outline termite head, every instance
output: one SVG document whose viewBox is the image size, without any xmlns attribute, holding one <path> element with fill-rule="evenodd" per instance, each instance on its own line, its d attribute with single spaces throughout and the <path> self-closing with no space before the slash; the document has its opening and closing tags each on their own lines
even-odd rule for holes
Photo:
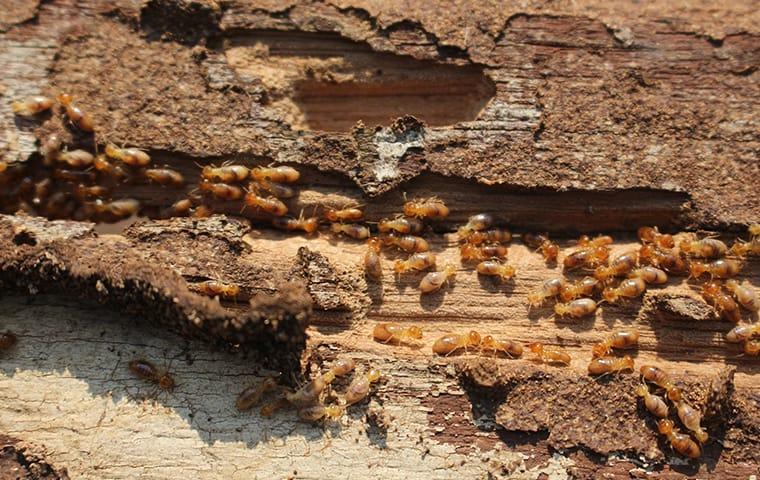
<svg viewBox="0 0 760 480">
<path fill-rule="evenodd" d="M 708 269 L 707 265 L 703 262 L 697 261 L 691 261 L 689 264 L 689 278 L 697 278 L 704 274 Z"/>
<path fill-rule="evenodd" d="M 533 342 L 528 345 L 528 349 L 533 353 L 539 355 L 543 352 L 543 346 L 541 343 L 537 342 Z"/>
<path fill-rule="evenodd" d="M 408 332 L 407 332 L 409 337 L 417 340 L 422 339 L 423 335 L 422 329 L 416 326 L 411 326 L 413 327 L 409 327 Z"/>
<path fill-rule="evenodd" d="M 619 298 L 619 296 L 616 288 L 608 287 L 603 290 L 602 295 L 603 299 L 608 302 L 611 303 L 615 303 Z"/>
<path fill-rule="evenodd" d="M 646 385 L 642 383 L 637 386 L 635 390 L 635 394 L 639 397 L 647 397 L 650 393 L 647 386 Z"/>
<path fill-rule="evenodd" d="M 480 345 L 481 341 L 481 337 L 479 333 L 477 331 L 471 330 L 468 334 L 467 338 L 468 342 L 468 345 L 472 346 L 476 346 Z"/>
<path fill-rule="evenodd" d="M 662 419 L 658 421 L 658 432 L 664 435 L 668 435 L 673 432 L 674 426 L 674 422 L 669 419 Z"/>
<path fill-rule="evenodd" d="M 375 368 L 371 368 L 367 373 L 367 378 L 370 382 L 374 382 L 380 379 L 382 375 L 379 369 Z"/>
<path fill-rule="evenodd" d="M 540 292 L 532 292 L 527 295 L 529 307 L 539 307 L 543 304 L 544 298 L 543 294 Z"/>
<path fill-rule="evenodd" d="M 444 266 L 443 271 L 445 273 L 446 277 L 448 277 L 452 278 L 456 276 L 456 267 L 452 264 L 448 264 Z"/>
<path fill-rule="evenodd" d="M 159 377 L 158 384 L 160 388 L 164 390 L 171 391 L 175 388 L 176 385 L 173 378 L 169 374 L 164 373 Z"/>
</svg>

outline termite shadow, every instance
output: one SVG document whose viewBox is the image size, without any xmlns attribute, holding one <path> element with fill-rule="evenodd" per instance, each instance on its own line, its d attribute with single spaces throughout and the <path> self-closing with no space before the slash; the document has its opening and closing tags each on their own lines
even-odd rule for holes
<svg viewBox="0 0 760 480">
<path fill-rule="evenodd" d="M 482 289 L 489 293 L 497 293 L 511 296 L 515 290 L 515 284 L 513 278 L 503 282 L 499 277 L 495 277 L 482 275 L 477 275 L 479 283 Z"/>
<path fill-rule="evenodd" d="M 346 417 L 339 421 L 313 425 L 298 421 L 294 410 L 283 410 L 267 419 L 258 414 L 259 405 L 249 412 L 239 412 L 235 407 L 235 399 L 242 389 L 260 382 L 264 377 L 278 373 L 263 370 L 248 358 L 228 352 L 212 351 L 204 344 L 184 339 L 157 326 L 132 318 L 125 318 L 102 307 L 84 304 L 60 296 L 42 295 L 37 297 L 11 296 L 0 298 L 0 329 L 13 331 L 18 337 L 18 345 L 0 354 L 0 383 L 10 381 L 19 373 L 36 376 L 35 382 L 42 382 L 48 376 L 72 377 L 86 384 L 87 392 L 82 401 L 92 402 L 93 408 L 103 408 L 102 399 L 108 401 L 107 415 L 130 415 L 128 405 L 133 403 L 136 412 L 142 409 L 153 413 L 148 420 L 134 420 L 138 423 L 157 421 L 177 422 L 166 417 L 165 408 L 183 420 L 188 430 L 194 430 L 197 437 L 208 445 L 220 442 L 243 443 L 250 448 L 273 439 L 287 443 L 293 438 L 301 438 L 308 446 L 341 434 Z M 129 361 L 144 358 L 160 369 L 167 368 L 178 386 L 172 392 L 162 391 L 152 384 L 136 378 L 128 369 Z M 58 414 L 76 416 L 81 410 L 81 405 L 68 411 L 65 404 L 61 404 Z M 62 386 L 55 382 L 47 382 L 43 388 L 79 388 L 68 382 Z M 359 404 L 348 409 L 350 417 L 364 410 L 366 406 Z M 49 392 L 48 398 L 56 398 L 63 392 Z"/>
</svg>

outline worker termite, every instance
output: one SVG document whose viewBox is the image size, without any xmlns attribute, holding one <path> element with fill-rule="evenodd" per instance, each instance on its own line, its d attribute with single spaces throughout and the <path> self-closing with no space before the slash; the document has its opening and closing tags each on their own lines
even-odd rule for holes
<svg viewBox="0 0 760 480">
<path fill-rule="evenodd" d="M 378 323 L 373 330 L 373 340 L 383 343 L 392 343 L 394 344 L 409 343 L 415 344 L 417 340 L 423 339 L 423 332 L 418 326 L 404 327 L 396 323 Z"/>
<path fill-rule="evenodd" d="M 319 221 L 317 217 L 313 217 L 305 218 L 302 216 L 298 218 L 288 217 L 274 217 L 271 221 L 273 226 L 276 228 L 289 231 L 293 231 L 300 230 L 308 234 L 315 233 L 318 229 L 319 225 Z"/>
<path fill-rule="evenodd" d="M 97 171 L 116 179 L 122 179 L 128 176 L 128 174 L 122 167 L 118 165 L 114 165 L 108 161 L 104 154 L 100 154 L 95 157 L 93 161 L 93 166 Z"/>
<path fill-rule="evenodd" d="M 658 227 L 642 227 L 637 230 L 638 238 L 645 244 L 649 243 L 661 248 L 673 248 L 675 245 L 675 241 L 672 235 L 668 234 L 661 234 L 657 228 Z"/>
<path fill-rule="evenodd" d="M 96 210 L 97 213 L 107 213 L 119 218 L 124 218 L 129 217 L 137 213 L 140 205 L 137 200 L 129 199 L 122 199 L 97 205 Z"/>
<path fill-rule="evenodd" d="M 603 265 L 596 268 L 593 276 L 602 282 L 605 282 L 616 276 L 625 276 L 635 268 L 638 262 L 638 257 L 636 252 L 630 252 L 619 255 L 610 261 L 608 266 Z"/>
<path fill-rule="evenodd" d="M 439 199 L 432 197 L 428 199 L 418 199 L 406 202 L 403 207 L 404 215 L 408 217 L 429 218 L 444 218 L 448 216 L 450 212 L 449 208 Z"/>
<path fill-rule="evenodd" d="M 709 282 L 702 285 L 701 294 L 704 300 L 715 309 L 718 314 L 730 321 L 737 323 L 741 320 L 741 314 L 738 306 L 731 296 L 723 291 L 720 284 L 716 282 Z"/>
<path fill-rule="evenodd" d="M 621 281 L 617 287 L 608 287 L 603 290 L 602 296 L 606 302 L 615 303 L 622 299 L 631 299 L 642 295 L 646 289 L 646 284 L 642 278 L 629 278 Z"/>
<path fill-rule="evenodd" d="M 211 165 L 203 166 L 201 173 L 202 178 L 211 182 L 228 183 L 235 183 L 244 181 L 249 177 L 250 171 L 247 167 L 240 165 L 223 165 L 220 167 L 216 167 Z"/>
<path fill-rule="evenodd" d="M 681 391 L 672 381 L 669 375 L 664 371 L 658 367 L 650 365 L 642 365 L 640 368 L 640 374 L 645 380 L 650 382 L 665 390 L 668 398 L 675 403 L 681 400 Z"/>
<path fill-rule="evenodd" d="M 463 348 L 466 352 L 469 347 L 479 347 L 481 343 L 481 337 L 479 333 L 473 330 L 466 335 L 456 334 L 447 334 L 440 337 L 436 340 L 432 346 L 432 350 L 435 354 L 447 356 Z"/>
<path fill-rule="evenodd" d="M 688 435 L 681 433 L 676 429 L 672 420 L 666 419 L 661 419 L 658 423 L 658 431 L 666 437 L 674 450 L 683 455 L 693 459 L 698 458 L 701 454 L 701 450 L 698 444 L 691 439 Z"/>
<path fill-rule="evenodd" d="M 750 339 L 754 337 L 760 337 L 760 323 L 756 323 L 751 325 L 739 325 L 735 327 L 726 334 L 726 341 L 733 343 L 737 343 L 745 341 Z"/>
<path fill-rule="evenodd" d="M 498 353 L 504 354 L 512 358 L 517 358 L 523 355 L 523 347 L 519 343 L 507 340 L 496 340 L 492 335 L 487 335 L 481 340 L 480 348 L 483 353 L 489 352 L 495 355 Z"/>
<path fill-rule="evenodd" d="M 94 198 L 102 198 L 108 195 L 109 191 L 107 188 L 99 185 L 92 186 L 88 186 L 80 183 L 74 187 L 73 192 L 76 198 L 83 200 Z"/>
<path fill-rule="evenodd" d="M 57 160 L 60 162 L 68 164 L 71 168 L 85 168 L 91 166 L 94 161 L 94 156 L 86 151 L 80 149 L 63 152 L 58 155 Z"/>
<path fill-rule="evenodd" d="M 592 375 L 600 375 L 610 373 L 621 373 L 628 370 L 633 371 L 634 369 L 634 360 L 629 356 L 627 355 L 621 358 L 613 357 L 601 357 L 592 359 L 588 365 L 588 372 Z"/>
<path fill-rule="evenodd" d="M 481 262 L 475 267 L 478 274 L 490 276 L 498 276 L 501 281 L 507 281 L 515 276 L 516 270 L 514 266 L 508 265 L 495 260 L 486 260 Z"/>
<path fill-rule="evenodd" d="M 728 252 L 730 255 L 734 255 L 738 257 L 743 258 L 749 255 L 760 256 L 760 237 L 753 237 L 751 241 L 747 242 L 737 239 Z"/>
<path fill-rule="evenodd" d="M 217 199 L 229 201 L 237 200 L 243 198 L 244 192 L 242 188 L 238 186 L 221 183 L 214 183 L 206 181 L 202 181 L 198 187 L 199 190 L 210 194 Z M 254 194 L 250 193 L 246 195 L 245 200 L 246 204 L 252 206 L 248 196 Z"/>
<path fill-rule="evenodd" d="M 236 298 L 240 292 L 240 286 L 215 280 L 209 280 L 195 284 L 195 288 L 201 293 L 208 296 L 232 299 Z"/>
<path fill-rule="evenodd" d="M 0 334 L 0 350 L 7 350 L 13 347 L 17 342 L 17 336 L 9 331 L 4 332 Z"/>
<path fill-rule="evenodd" d="M 323 419 L 330 419 L 334 420 L 339 418 L 343 415 L 344 409 L 343 407 L 336 405 L 325 406 L 325 405 L 318 404 L 316 405 L 305 407 L 298 410 L 297 414 L 300 420 L 307 422 L 316 422 Z"/>
<path fill-rule="evenodd" d="M 399 274 L 414 271 L 422 271 L 430 268 L 434 268 L 436 264 L 436 256 L 430 252 L 418 252 L 412 254 L 405 260 L 396 260 L 394 263 L 394 271 Z"/>
<path fill-rule="evenodd" d="M 164 168 L 160 169 L 146 169 L 144 172 L 144 176 L 150 180 L 161 185 L 168 186 L 180 186 L 184 184 L 184 178 L 182 174 L 175 170 Z"/>
<path fill-rule="evenodd" d="M 345 208 L 343 209 L 329 209 L 324 212 L 324 218 L 331 222 L 354 222 L 358 221 L 362 219 L 364 215 L 363 211 L 358 208 Z"/>
<path fill-rule="evenodd" d="M 363 225 L 359 224 L 331 223 L 330 228 L 332 233 L 345 235 L 358 240 L 363 240 L 369 238 L 370 234 L 369 228 Z"/>
<path fill-rule="evenodd" d="M 46 165 L 49 166 L 57 159 L 62 145 L 62 141 L 59 136 L 55 134 L 51 134 L 40 144 L 39 151 L 41 155 L 42 155 Z"/>
<path fill-rule="evenodd" d="M 393 219 L 383 219 L 378 222 L 378 231 L 381 233 L 396 232 L 402 234 L 418 234 L 422 232 L 424 228 L 424 223 L 419 219 L 412 217 L 398 217 Z"/>
<path fill-rule="evenodd" d="M 561 286 L 559 296 L 563 302 L 568 302 L 580 297 L 589 297 L 596 291 L 600 284 L 600 283 L 596 278 L 590 277 L 585 277 L 571 284 L 565 283 Z"/>
<path fill-rule="evenodd" d="M 205 218 L 210 217 L 214 213 L 213 209 L 209 206 L 205 205 L 199 205 L 191 211 L 191 216 L 195 218 Z"/>
<path fill-rule="evenodd" d="M 292 167 L 284 166 L 277 166 L 275 167 L 255 167 L 251 169 L 250 176 L 257 181 L 269 181 L 279 183 L 294 183 L 298 181 L 300 177 L 300 172 Z"/>
<path fill-rule="evenodd" d="M 452 264 L 447 264 L 442 271 L 431 272 L 425 275 L 420 282 L 419 287 L 423 294 L 430 293 L 438 290 L 447 282 L 456 275 L 456 269 Z"/>
<path fill-rule="evenodd" d="M 605 246 L 594 246 L 574 251 L 564 258 L 563 263 L 565 269 L 570 270 L 582 267 L 594 268 L 603 264 L 609 256 L 609 249 Z"/>
<path fill-rule="evenodd" d="M 726 255 L 728 248 L 725 243 L 720 240 L 713 238 L 704 238 L 697 240 L 684 240 L 679 243 L 679 247 L 685 254 L 696 257 L 705 258 L 718 258 Z"/>
<path fill-rule="evenodd" d="M 594 345 L 592 349 L 592 358 L 604 357 L 610 354 L 613 348 L 618 349 L 627 349 L 635 347 L 638 343 L 639 337 L 639 331 L 634 329 L 632 330 L 623 330 L 614 332 L 602 341 Z"/>
<path fill-rule="evenodd" d="M 751 339 L 753 340 L 748 340 L 743 343 L 743 350 L 746 355 L 751 356 L 756 356 L 760 355 L 760 340 Z"/>
<path fill-rule="evenodd" d="M 20 116 L 31 117 L 40 113 L 48 110 L 52 107 L 54 103 L 53 99 L 43 96 L 34 96 L 23 100 L 17 101 L 13 101 L 11 104 L 11 109 L 14 114 Z"/>
<path fill-rule="evenodd" d="M 658 395 L 651 394 L 646 384 L 643 383 L 638 385 L 635 391 L 635 394 L 643 399 L 645 406 L 649 412 L 659 418 L 667 418 L 669 413 L 669 407 L 663 398 Z"/>
<path fill-rule="evenodd" d="M 559 247 L 556 243 L 552 242 L 546 234 L 538 234 L 524 233 L 522 236 L 523 242 L 527 245 L 539 251 L 547 262 L 556 262 L 559 252 Z"/>
<path fill-rule="evenodd" d="M 289 403 L 286 398 L 281 396 L 270 402 L 262 406 L 260 410 L 260 415 L 264 417 L 270 417 L 279 410 L 289 405 Z"/>
<path fill-rule="evenodd" d="M 697 278 L 706 273 L 708 274 L 713 278 L 729 278 L 738 275 L 742 267 L 742 263 L 736 260 L 730 259 L 718 259 L 708 263 L 695 260 L 692 260 L 689 264 L 690 277 Z"/>
<path fill-rule="evenodd" d="M 371 384 L 381 379 L 381 374 L 379 370 L 375 368 L 371 368 L 366 374 L 360 375 L 351 382 L 344 395 L 344 399 L 345 405 L 352 405 L 361 401 L 369 395 Z"/>
<path fill-rule="evenodd" d="M 495 258 L 503 259 L 507 257 L 508 253 L 508 248 L 504 246 L 496 244 L 497 245 L 475 245 L 467 243 L 460 247 L 460 256 L 462 260 L 469 260 L 480 261 Z"/>
<path fill-rule="evenodd" d="M 380 258 L 381 242 L 377 237 L 373 237 L 367 240 L 367 250 L 363 258 L 364 270 L 366 275 L 372 278 L 377 279 L 382 278 L 382 263 Z"/>
<path fill-rule="evenodd" d="M 668 250 L 661 250 L 650 244 L 642 246 L 639 250 L 639 257 L 641 262 L 650 264 L 665 270 L 670 273 L 681 274 L 688 272 L 688 263 L 681 253 L 678 249 Z"/>
<path fill-rule="evenodd" d="M 296 191 L 292 188 L 286 185 L 281 184 L 263 180 L 258 183 L 258 187 L 263 190 L 268 192 L 274 197 L 287 199 L 292 198 L 296 195 Z"/>
<path fill-rule="evenodd" d="M 677 405 L 677 413 L 683 425 L 689 430 L 693 432 L 695 437 L 700 443 L 704 444 L 708 438 L 708 434 L 701 426 L 701 413 L 682 400 L 680 400 Z"/>
<path fill-rule="evenodd" d="M 267 376 L 260 384 L 248 387 L 241 392 L 236 399 L 236 408 L 241 411 L 248 410 L 260 402 L 264 395 L 277 389 L 278 385 L 275 379 Z"/>
<path fill-rule="evenodd" d="M 170 206 L 166 208 L 162 209 L 159 216 L 162 218 L 166 218 L 186 216 L 190 214 L 193 204 L 192 200 L 186 198 L 177 201 Z"/>
<path fill-rule="evenodd" d="M 141 359 L 130 361 L 129 366 L 129 370 L 133 372 L 138 378 L 154 383 L 160 388 L 167 391 L 170 391 L 174 389 L 176 385 L 174 379 L 165 371 L 161 371 L 155 367 L 152 363 L 146 360 Z"/>
<path fill-rule="evenodd" d="M 592 238 L 587 235 L 583 235 L 577 240 L 577 245 L 584 247 L 591 247 L 606 246 L 612 244 L 615 240 L 610 236 L 606 235 L 602 235 Z"/>
<path fill-rule="evenodd" d="M 429 244 L 424 238 L 411 235 L 397 235 L 390 234 L 386 235 L 383 235 L 379 237 L 384 246 L 394 246 L 399 249 L 408 252 L 425 252 L 429 250 Z"/>
<path fill-rule="evenodd" d="M 596 310 L 597 304 L 593 299 L 587 298 L 580 298 L 567 303 L 557 303 L 554 307 L 555 314 L 559 316 L 569 316 L 577 318 L 593 314 Z"/>
<path fill-rule="evenodd" d="M 466 239 L 467 244 L 478 245 L 485 243 L 507 243 L 511 241 L 512 235 L 510 231 L 505 229 L 492 228 L 484 231 L 473 231 Z"/>
<path fill-rule="evenodd" d="M 757 311 L 760 307 L 760 303 L 754 288 L 745 284 L 741 284 L 737 281 L 732 279 L 728 279 L 725 284 L 726 289 L 731 293 L 738 303 L 748 310 L 751 311 Z"/>
<path fill-rule="evenodd" d="M 122 162 L 133 167 L 143 167 L 147 165 L 152 161 L 149 155 L 143 151 L 135 148 L 119 148 L 110 143 L 105 146 L 105 154 L 109 157 Z"/>
<path fill-rule="evenodd" d="M 560 348 L 547 346 L 539 342 L 535 342 L 528 345 L 528 349 L 534 354 L 536 355 L 536 359 L 542 362 L 551 364 L 556 363 L 565 365 L 569 365 L 571 361 L 571 358 L 569 354 Z"/>
<path fill-rule="evenodd" d="M 546 299 L 558 296 L 566 283 L 565 279 L 560 277 L 545 280 L 537 290 L 530 292 L 527 296 L 529 307 L 538 307 L 542 305 Z"/>
<path fill-rule="evenodd" d="M 471 234 L 476 231 L 484 230 L 490 227 L 493 223 L 493 219 L 492 215 L 485 213 L 470 216 L 467 223 L 459 228 L 457 232 L 460 240 L 464 240 Z"/>
<path fill-rule="evenodd" d="M 51 174 L 53 178 L 66 182 L 75 183 L 88 183 L 92 182 L 96 179 L 96 175 L 94 172 L 87 170 L 83 171 L 79 170 L 72 170 L 60 168 L 55 168 Z"/>
<path fill-rule="evenodd" d="M 274 197 L 260 197 L 255 192 L 251 191 L 245 194 L 244 201 L 245 205 L 252 207 L 255 207 L 264 212 L 278 217 L 283 216 L 288 212 L 287 206 L 280 200 Z M 239 187 L 223 184 L 213 184 L 216 185 L 224 185 L 228 188 L 234 188 L 239 189 Z M 218 196 L 215 191 L 215 195 Z"/>
<path fill-rule="evenodd" d="M 332 368 L 323 374 L 316 377 L 298 390 L 285 394 L 285 398 L 289 403 L 298 408 L 310 406 L 316 403 L 321 393 L 336 377 L 343 376 L 351 372 L 355 367 L 355 362 L 351 359 L 340 359 L 335 362 Z"/>
<path fill-rule="evenodd" d="M 64 93 L 56 97 L 59 103 L 63 106 L 70 121 L 81 130 L 87 132 L 94 132 L 94 126 L 91 117 L 80 108 L 74 104 L 72 95 Z"/>
<path fill-rule="evenodd" d="M 666 272 L 658 268 L 650 266 L 644 266 L 630 272 L 628 276 L 630 278 L 641 278 L 645 283 L 649 284 L 658 285 L 667 283 L 668 277 Z"/>
</svg>

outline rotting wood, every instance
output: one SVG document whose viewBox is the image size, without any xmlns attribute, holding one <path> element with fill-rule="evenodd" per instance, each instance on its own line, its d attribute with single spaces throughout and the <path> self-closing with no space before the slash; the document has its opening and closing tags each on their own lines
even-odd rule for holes
<svg viewBox="0 0 760 480">
<path fill-rule="evenodd" d="M 486 4 L 445 9 L 434 3 L 377 6 L 358 1 L 272 5 L 202 1 L 176 3 L 152 0 L 141 7 L 134 2 L 43 2 L 35 21 L 11 27 L 0 39 L 0 65 L 8 65 L 3 102 L 55 86 L 73 91 L 98 118 L 108 119 L 98 139 L 138 145 L 192 179 L 199 164 L 235 159 L 247 164 L 289 161 L 308 164 L 294 210 L 365 201 L 370 221 L 397 211 L 404 189 L 410 196 L 440 194 L 455 210 L 450 221 L 440 223 L 430 241 L 441 259 L 457 260 L 450 229 L 474 212 L 493 211 L 518 228 L 558 231 L 628 230 L 641 224 L 734 228 L 758 217 L 758 196 L 749 179 L 757 178 L 757 11 L 750 2 L 731 4 L 719 16 L 695 6 L 647 5 L 640 18 L 620 2 L 490 10 Z M 352 242 L 284 235 L 259 224 L 244 238 L 198 238 L 181 222 L 137 225 L 125 234 L 143 236 L 138 254 L 166 276 L 176 271 L 178 284 L 219 277 L 244 284 L 248 294 L 277 292 L 303 246 L 316 271 L 305 279 L 324 300 L 318 302 L 307 359 L 319 363 L 345 353 L 382 368 L 388 377 L 366 409 L 360 407 L 343 427 L 323 430 L 295 423 L 292 414 L 266 420 L 232 411 L 233 396 L 254 378 L 250 362 L 190 343 L 205 361 L 173 362 L 184 389 L 149 406 L 129 399 L 142 386 L 120 368 L 119 355 L 180 356 L 182 340 L 149 326 L 132 327 L 133 318 L 107 319 L 58 298 L 4 299 L 3 323 L 21 332 L 23 347 L 2 366 L 0 430 L 47 447 L 54 461 L 80 477 L 169 477 L 196 471 L 199 477 L 268 475 L 320 478 L 361 473 L 378 478 L 404 473 L 411 477 L 511 476 L 535 478 L 541 474 L 610 475 L 678 474 L 746 478 L 758 464 L 757 365 L 721 340 L 729 325 L 714 319 L 695 294 L 678 281 L 648 293 L 643 303 L 602 309 L 592 322 L 557 324 L 545 309 L 525 317 L 524 294 L 553 272 L 523 246 L 511 246 L 510 261 L 519 267 L 516 282 L 501 287 L 461 269 L 453 286 L 431 297 L 418 297 L 415 276 L 365 286 L 357 265 L 364 247 Z M 368 338 L 375 320 L 399 320 L 424 326 L 428 340 L 447 331 L 471 328 L 520 340 L 563 344 L 575 356 L 571 370 L 534 369 L 527 361 L 489 360 L 489 364 L 520 372 L 546 372 L 586 386 L 585 367 L 590 346 L 616 326 L 633 325 L 643 330 L 638 362 L 655 362 L 702 383 L 728 364 L 737 370 L 722 399 L 729 403 L 726 420 L 710 427 L 724 447 L 712 444 L 699 466 L 652 464 L 632 453 L 608 452 L 582 435 L 565 439 L 561 421 L 531 434 L 503 430 L 508 411 L 519 412 L 521 396 L 495 388 L 467 391 L 452 366 L 470 358 L 433 359 L 427 348 L 417 351 L 374 343 Z M 294 53 L 309 56 L 299 37 L 353 51 L 357 48 L 457 66 L 476 64 L 495 85 L 495 96 L 474 123 L 430 127 L 408 117 L 379 130 L 360 126 L 347 133 L 289 131 L 305 124 L 290 96 L 303 77 L 279 85 L 245 67 L 279 60 L 272 30 L 297 33 Z M 62 128 L 56 117 L 44 124 L 16 122 L 3 110 L 0 115 L 7 155 L 24 162 L 35 149 L 34 140 Z M 322 59 L 304 63 L 321 78 L 360 78 L 368 65 L 325 65 Z M 636 432 L 648 417 L 626 403 L 622 418 L 593 418 L 599 430 L 629 424 Z M 119 192 L 163 207 L 182 193 L 148 186 Z M 631 378 L 603 382 L 611 399 L 629 399 Z M 230 50 L 247 42 L 269 48 L 269 56 L 250 51 L 235 60 Z M 642 449 L 658 458 L 669 449 L 648 436 Z M 173 247 L 198 250 L 198 258 L 172 258 Z M 584 391 L 571 389 L 566 394 L 580 409 Z M 493 385 L 520 374 L 480 376 Z M 135 241 L 103 235 L 96 245 Z M 748 264 L 747 278 L 758 284 L 757 262 Z M 224 305 L 236 313 L 247 305 L 245 299 Z M 150 17 L 170 14 L 178 21 L 165 24 Z M 488 398 L 495 404 L 489 415 L 480 410 Z M 114 365 L 114 374 L 106 380 L 102 365 Z M 21 249 L 29 248 L 30 237 L 20 236 Z M 62 332 L 61 316 L 74 327 Z"/>
</svg>

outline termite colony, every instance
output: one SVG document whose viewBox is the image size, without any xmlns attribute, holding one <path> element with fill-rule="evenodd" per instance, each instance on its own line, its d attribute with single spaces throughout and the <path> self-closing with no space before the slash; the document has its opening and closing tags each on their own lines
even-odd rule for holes
<svg viewBox="0 0 760 480">
<path fill-rule="evenodd" d="M 306 422 L 316 422 L 324 420 L 337 420 L 345 414 L 347 408 L 364 400 L 370 395 L 372 386 L 383 376 L 377 368 L 369 368 L 360 373 L 356 373 L 342 394 L 328 395 L 335 378 L 346 377 L 355 370 L 356 364 L 354 360 L 349 358 L 342 358 L 335 361 L 327 372 L 318 375 L 298 389 L 292 390 L 279 385 L 273 378 L 267 378 L 259 384 L 244 389 L 236 398 L 236 408 L 241 411 L 249 410 L 260 403 L 268 396 L 275 397 L 261 407 L 260 414 L 267 418 L 283 408 L 295 408 L 299 419 Z M 332 398 L 332 402 L 326 402 L 327 398 Z"/>
</svg>

